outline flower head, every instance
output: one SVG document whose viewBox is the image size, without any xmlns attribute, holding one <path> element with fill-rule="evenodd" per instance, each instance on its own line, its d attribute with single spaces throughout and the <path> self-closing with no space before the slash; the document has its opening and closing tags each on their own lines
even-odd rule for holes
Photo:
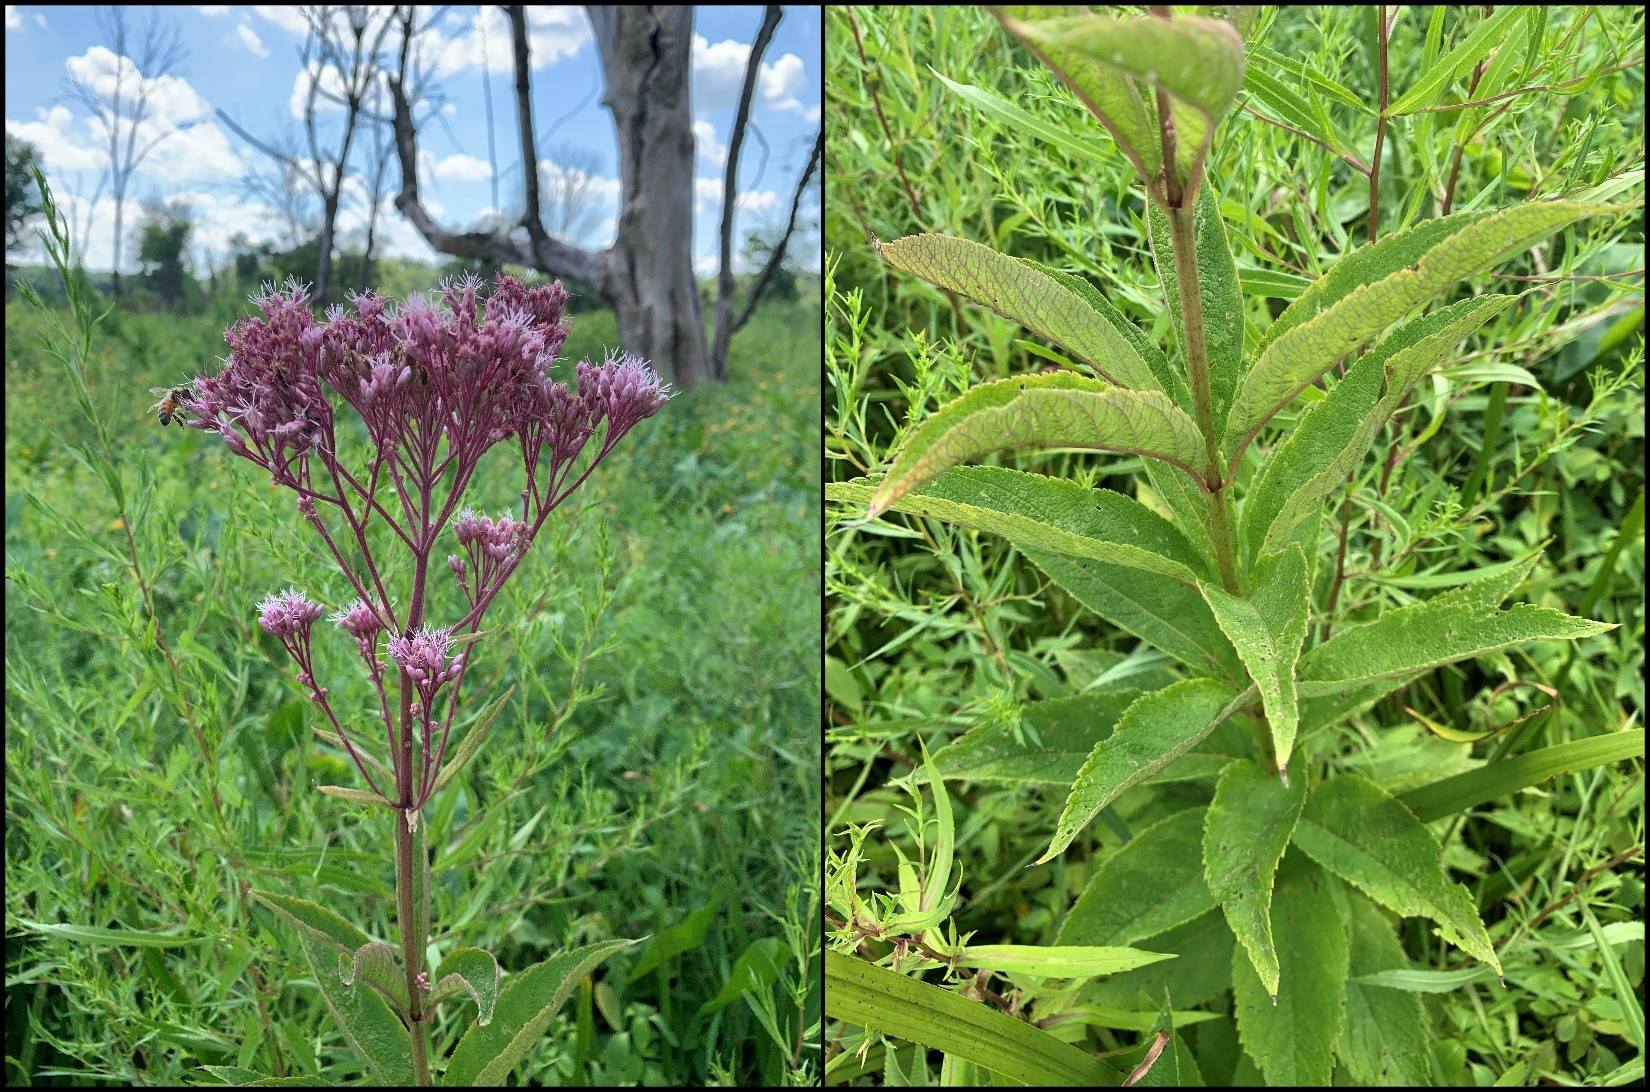
<svg viewBox="0 0 1650 1092">
<path fill-rule="evenodd" d="M 316 620 L 322 616 L 324 609 L 308 599 L 304 593 L 290 588 L 287 592 L 268 596 L 258 604 L 260 625 L 273 636 L 284 641 L 301 635 L 306 636 Z"/>
<path fill-rule="evenodd" d="M 436 689 L 457 676 L 464 662 L 462 655 L 448 659 L 452 644 L 450 630 L 423 627 L 410 635 L 391 637 L 387 650 L 391 660 L 403 669 L 425 695 L 426 705 Z"/>
</svg>

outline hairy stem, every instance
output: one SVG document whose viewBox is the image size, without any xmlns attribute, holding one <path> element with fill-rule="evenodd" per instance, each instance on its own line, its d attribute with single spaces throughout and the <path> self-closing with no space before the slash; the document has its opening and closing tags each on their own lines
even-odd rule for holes
<svg viewBox="0 0 1650 1092">
<path fill-rule="evenodd" d="M 1184 340 L 1183 347 L 1193 395 L 1196 420 L 1204 439 L 1210 481 L 1205 483 L 1211 536 L 1224 589 L 1234 595 L 1241 595 L 1229 517 L 1230 493 L 1224 486 L 1220 465 L 1220 443 L 1214 416 L 1195 240 L 1194 213 L 1188 200 L 1186 207 L 1168 209 L 1181 307 Z"/>
</svg>

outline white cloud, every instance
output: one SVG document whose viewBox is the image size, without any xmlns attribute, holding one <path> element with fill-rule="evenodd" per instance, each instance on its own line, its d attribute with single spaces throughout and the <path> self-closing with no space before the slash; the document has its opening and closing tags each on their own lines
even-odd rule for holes
<svg viewBox="0 0 1650 1092">
<path fill-rule="evenodd" d="M 717 137 L 714 126 L 707 120 L 694 121 L 692 128 L 695 138 L 697 154 L 699 158 L 715 166 L 721 167 L 726 161 L 728 149 Z"/>
<path fill-rule="evenodd" d="M 736 107 L 750 55 L 751 45 L 728 39 L 713 44 L 701 35 L 695 34 L 692 41 L 693 103 L 696 111 Z M 759 68 L 753 106 L 804 113 L 812 109 L 817 117 L 818 106 L 810 108 L 796 96 L 808 87 L 805 64 L 796 54 L 786 53 L 770 63 L 763 63 Z"/>
<path fill-rule="evenodd" d="M 5 27 L 7 31 L 21 29 L 23 25 L 21 14 L 17 7 L 12 5 L 5 5 Z"/>
<path fill-rule="evenodd" d="M 198 5 L 193 7 L 199 14 L 209 17 L 221 17 L 229 12 L 229 6 L 205 5 Z"/>
<path fill-rule="evenodd" d="M 735 205 L 737 211 L 751 213 L 767 213 L 778 207 L 780 198 L 776 192 L 769 190 L 736 192 Z M 722 179 L 696 178 L 694 182 L 696 212 L 707 212 L 720 209 L 723 183 Z"/>
<path fill-rule="evenodd" d="M 513 70 L 512 36 L 507 18 L 497 6 L 485 6 L 466 17 L 449 16 L 439 28 L 430 28 L 421 39 L 420 52 L 425 62 L 432 63 L 437 76 L 451 76 L 470 69 L 479 71 L 484 67 L 494 75 L 507 74 Z M 591 38 L 589 23 L 580 8 L 566 6 L 530 6 L 526 9 L 531 66 L 536 70 L 578 53 Z"/>
<path fill-rule="evenodd" d="M 308 20 L 298 7 L 281 5 L 253 6 L 253 9 L 258 15 L 285 31 L 300 35 L 308 32 Z"/>
<path fill-rule="evenodd" d="M 486 181 L 492 177 L 492 169 L 486 161 L 466 154 L 459 153 L 449 156 L 434 163 L 431 169 L 432 176 L 438 180 L 463 182 Z"/>
<path fill-rule="evenodd" d="M 250 24 L 243 22 L 237 25 L 236 32 L 237 38 L 250 52 L 261 58 L 268 58 L 269 50 L 263 43 Z"/>
</svg>

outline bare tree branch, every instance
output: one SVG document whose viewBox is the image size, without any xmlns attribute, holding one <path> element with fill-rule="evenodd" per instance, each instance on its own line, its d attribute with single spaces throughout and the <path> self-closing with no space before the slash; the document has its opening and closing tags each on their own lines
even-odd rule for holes
<svg viewBox="0 0 1650 1092">
<path fill-rule="evenodd" d="M 733 324 L 732 332 L 736 333 L 748 322 L 768 283 L 785 259 L 789 241 L 793 234 L 802 200 L 810 179 L 821 161 L 823 154 L 823 127 L 816 135 L 813 152 L 793 194 L 793 199 L 785 230 L 770 254 L 769 259 L 752 283 L 742 311 Z"/>
</svg>

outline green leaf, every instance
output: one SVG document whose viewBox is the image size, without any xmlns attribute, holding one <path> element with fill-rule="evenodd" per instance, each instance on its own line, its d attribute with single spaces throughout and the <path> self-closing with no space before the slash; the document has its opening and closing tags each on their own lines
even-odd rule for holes
<svg viewBox="0 0 1650 1092">
<path fill-rule="evenodd" d="M 1367 982 L 1363 976 L 1407 968 L 1409 962 L 1389 922 L 1373 902 L 1349 891 L 1350 978 L 1346 986 L 1346 1015 L 1336 1052 L 1356 1082 L 1366 1086 L 1426 1086 L 1433 1083 L 1429 1061 L 1432 1036 L 1424 1007 L 1416 995 Z"/>
<path fill-rule="evenodd" d="M 317 789 L 324 794 L 354 802 L 390 807 L 395 806 L 374 791 L 335 786 L 325 785 L 316 785 Z"/>
<path fill-rule="evenodd" d="M 1441 862 L 1441 847 L 1430 831 L 1404 805 L 1366 778 L 1345 774 L 1319 784 L 1312 791 L 1293 837 L 1296 845 L 1329 871 L 1402 916 L 1425 916 L 1437 923 L 1445 940 L 1494 967 L 1499 975 L 1501 965 L 1466 888 L 1449 880 Z"/>
<path fill-rule="evenodd" d="M 1348 940 L 1327 885 L 1330 881 L 1316 867 L 1288 868 L 1278 882 L 1272 908 L 1272 929 L 1278 940 L 1280 979 L 1275 1004 L 1247 958 L 1240 953 L 1233 956 L 1234 1003 L 1240 1040 L 1270 1085 L 1323 1086 L 1332 1083 L 1332 1050 L 1344 1021 L 1344 1001 L 1348 967 Z"/>
<path fill-rule="evenodd" d="M 1295 274 L 1238 265 L 1237 269 L 1241 293 L 1245 296 L 1290 300 L 1298 298 L 1313 281 Z"/>
<path fill-rule="evenodd" d="M 431 793 L 432 798 L 446 787 L 476 753 L 489 734 L 489 730 L 515 689 L 515 683 L 508 688 L 481 711 L 470 725 L 464 729 L 464 735 L 458 750 L 444 765 L 438 774 Z"/>
<path fill-rule="evenodd" d="M 1449 83 L 1467 73 L 1510 33 L 1506 25 L 1524 14 L 1518 5 L 1503 6 L 1477 25 L 1466 38 L 1439 61 L 1425 68 L 1420 77 L 1410 89 L 1387 107 L 1385 117 L 1401 116 L 1421 107 L 1436 105 L 1442 102 L 1439 94 Z"/>
<path fill-rule="evenodd" d="M 1196 590 L 1168 577 L 1131 568 L 1025 547 L 1024 555 L 1088 609 L 1182 662 L 1199 674 L 1217 675 L 1235 683 L 1245 675 L 1241 661 L 1217 624 L 1207 604 Z"/>
<path fill-rule="evenodd" d="M 1430 971 L 1413 968 L 1398 969 L 1375 972 L 1359 976 L 1357 981 L 1361 984 L 1414 993 L 1445 993 L 1454 991 L 1472 983 L 1488 980 L 1494 976 L 1494 970 L 1486 964 L 1478 964 L 1469 968 L 1453 971 Z"/>
<path fill-rule="evenodd" d="M 1042 1030 L 981 1003 L 829 949 L 825 952 L 826 1016 L 948 1053 L 1024 1083 L 1075 1086 L 1114 1085 L 1118 1078 L 1104 1063 Z"/>
<path fill-rule="evenodd" d="M 1244 372 L 1244 313 L 1237 275 L 1220 210 L 1220 202 L 1211 184 L 1201 187 L 1194 213 L 1194 238 L 1199 292 L 1203 307 L 1204 334 L 1214 421 L 1224 421 Z M 1165 297 L 1184 358 L 1186 338 L 1181 310 L 1179 280 L 1169 218 L 1154 202 L 1147 203 L 1150 242 Z"/>
<path fill-rule="evenodd" d="M 1120 451 L 1153 456 L 1199 474 L 1205 458 L 1195 423 L 1163 393 L 1116 388 L 1068 372 L 1051 372 L 979 384 L 923 421 L 910 434 L 872 500 L 868 515 L 874 516 L 911 491 L 958 463 L 1000 450 L 1029 447 L 1062 447 Z"/>
<path fill-rule="evenodd" d="M 1119 973 L 1175 957 L 1171 954 L 1148 952 L 1126 947 L 1106 946 L 1049 946 L 998 944 L 994 945 L 970 945 L 958 949 L 958 962 L 964 966 L 1054 978 L 1088 978 Z"/>
<path fill-rule="evenodd" d="M 1496 611 L 1471 603 L 1441 597 L 1416 605 L 1392 610 L 1370 623 L 1343 630 L 1301 658 L 1299 691 L 1303 697 L 1343 690 L 1348 683 L 1416 673 L 1462 659 L 1533 640 L 1575 640 L 1611 630 L 1616 626 L 1568 616 L 1551 609 L 1518 604 L 1506 611 Z"/>
<path fill-rule="evenodd" d="M 64 923 L 41 923 L 13 918 L 9 923 L 40 934 L 76 942 L 89 944 L 155 948 L 176 947 L 203 943 L 213 938 L 206 936 L 188 936 L 123 929 L 82 926 Z"/>
<path fill-rule="evenodd" d="M 1198 918 L 1152 938 L 1153 950 L 1177 954 L 1177 958 L 1091 983 L 1080 993 L 1080 1000 L 1086 1003 L 1132 1008 L 1137 1007 L 1138 994 L 1159 995 L 1166 989 L 1184 1006 L 1193 1006 L 1210 1001 L 1224 993 L 1231 985 L 1232 955 L 1236 942 L 1222 914 L 1211 910 Z M 1194 864 L 1201 868 L 1200 851 L 1195 851 Z"/>
<path fill-rule="evenodd" d="M 1206 883 L 1202 861 L 1204 809 L 1194 808 L 1179 812 L 1139 832 L 1133 839 L 1102 861 L 1064 920 L 1054 942 L 1060 945 L 1128 945 L 1150 938 L 1197 918 L 1215 906 L 1215 900 Z"/>
<path fill-rule="evenodd" d="M 689 914 L 680 921 L 659 931 L 629 973 L 632 981 L 637 980 L 667 960 L 701 946 L 718 911 L 718 904 L 714 902 Z"/>
<path fill-rule="evenodd" d="M 934 800 L 936 832 L 933 860 L 925 871 L 920 884 L 920 901 L 904 900 L 907 912 L 893 917 L 883 923 L 885 929 L 907 932 L 919 932 L 937 926 L 949 916 L 955 899 L 956 889 L 951 887 L 951 873 L 955 844 L 955 829 L 949 794 L 939 773 L 926 749 L 926 744 L 919 739 L 922 748 L 923 768 Z M 901 885 L 915 890 L 919 888 L 913 875 L 910 883 Z"/>
<path fill-rule="evenodd" d="M 1107 151 L 1102 143 L 1072 132 L 1031 113 L 987 90 L 970 84 L 954 82 L 930 67 L 934 75 L 959 97 L 982 112 L 1001 122 L 1022 139 L 1035 139 L 1047 146 L 1060 149 L 1084 164 L 1102 161 Z"/>
<path fill-rule="evenodd" d="M 578 948 L 537 964 L 512 977 L 499 996 L 491 1023 L 473 1025 L 458 1042 L 443 1076 L 444 1086 L 502 1085 L 511 1074 L 519 1061 L 538 1041 L 554 1015 L 581 980 L 608 957 L 639 941 L 615 940 Z"/>
<path fill-rule="evenodd" d="M 1481 768 L 1425 785 L 1405 793 L 1398 799 L 1423 822 L 1429 822 L 1505 796 L 1558 775 L 1576 772 L 1607 763 L 1642 757 L 1645 752 L 1645 732 L 1640 729 L 1580 739 L 1493 762 Z"/>
<path fill-rule="evenodd" d="M 1240 598 L 1208 584 L 1199 587 L 1217 621 L 1244 662 L 1259 691 L 1270 729 L 1277 770 L 1286 770 L 1298 728 L 1298 706 L 1294 674 L 1305 632 L 1310 605 L 1306 558 L 1298 545 L 1291 543 L 1289 550 L 1257 571 L 1256 585 L 1248 598 Z"/>
<path fill-rule="evenodd" d="M 1296 760 L 1294 784 L 1286 786 L 1274 773 L 1253 762 L 1241 760 L 1231 763 L 1222 774 L 1206 814 L 1203 847 L 1205 879 L 1212 896 L 1221 907 L 1232 930 L 1246 952 L 1269 996 L 1279 993 L 1280 965 L 1272 929 L 1273 886 L 1277 868 L 1307 798 L 1304 767 Z"/>
<path fill-rule="evenodd" d="M 433 984 L 428 1001 L 429 1008 L 450 997 L 467 992 L 478 1007 L 477 1025 L 484 1026 L 491 1022 L 499 994 L 501 970 L 495 958 L 486 950 L 474 947 L 457 948 L 444 957 L 432 977 Z"/>
<path fill-rule="evenodd" d="M 337 971 L 342 984 L 348 986 L 360 981 L 378 986 L 404 1009 L 409 1006 L 405 975 L 397 959 L 395 950 L 383 942 L 371 941 L 351 953 L 339 952 L 336 959 Z"/>
<path fill-rule="evenodd" d="M 877 251 L 892 267 L 964 296 L 1070 351 L 1111 384 L 1149 390 L 1159 386 L 1152 372 L 1131 343 L 1090 301 L 1098 296 L 1090 286 L 1069 274 L 1058 275 L 1032 262 L 1005 255 L 973 241 L 934 234 L 920 234 L 876 245 Z"/>
<path fill-rule="evenodd" d="M 770 989 L 790 958 L 790 950 L 783 938 L 765 937 L 752 942 L 739 957 L 717 996 L 701 1005 L 697 1012 L 700 1018 L 719 1011 L 749 994 L 760 994 Z"/>
<path fill-rule="evenodd" d="M 1125 711 L 1112 735 L 1096 745 L 1072 788 L 1063 809 L 1051 845 L 1036 863 L 1047 861 L 1060 854 L 1099 811 L 1127 789 L 1156 773 L 1207 735 L 1232 711 L 1234 689 L 1212 679 L 1191 679 L 1142 696 Z"/>
<path fill-rule="evenodd" d="M 299 929 L 301 934 L 316 938 L 350 955 L 372 940 L 364 932 L 337 914 L 308 900 L 251 889 L 248 893 Z"/>
<path fill-rule="evenodd" d="M 355 1052 L 365 1060 L 376 1083 L 391 1086 L 411 1087 L 413 1083 L 412 1048 L 407 1028 L 380 992 L 363 982 L 345 986 L 338 973 L 338 952 L 331 939 L 301 925 L 298 935 L 313 976 L 336 1023 Z"/>
<path fill-rule="evenodd" d="M 1170 96 L 1170 110 L 1176 134 L 1176 168 L 1180 177 L 1194 186 L 1217 122 L 1224 115 L 1243 82 L 1245 55 L 1242 37 L 1223 21 L 1184 16 L 1120 19 L 1089 15 L 1027 22 L 1005 19 L 1003 24 L 1054 69 L 1128 150 L 1154 141 L 1155 113 L 1147 115 L 1131 80 L 1159 88 Z M 1155 173 L 1149 152 L 1131 156 L 1148 182 Z M 1141 108 L 1135 109 L 1124 93 L 1130 93 Z"/>
<path fill-rule="evenodd" d="M 1208 573 L 1203 559 L 1175 525 L 1131 498 L 1109 490 L 1095 489 L 1067 480 L 996 467 L 955 467 L 894 501 L 890 509 L 935 518 L 967 528 L 1001 535 L 1018 547 L 1040 549 L 1155 572 L 1191 586 Z M 827 485 L 827 499 L 855 502 L 871 502 L 878 486 L 864 479 Z"/>
<path fill-rule="evenodd" d="M 1418 379 L 1447 356 L 1462 339 L 1517 298 L 1510 296 L 1484 296 L 1448 307 L 1405 324 L 1356 361 L 1324 399 L 1310 408 L 1281 446 L 1268 457 L 1244 499 L 1240 515 L 1240 537 L 1253 557 L 1278 548 L 1298 523 L 1313 511 L 1359 466 L 1380 429 Z"/>
<path fill-rule="evenodd" d="M 1149 90 L 1139 87 L 1124 73 L 1058 41 L 1030 41 L 1025 32 L 1027 24 L 1088 13 L 1082 9 L 1052 6 L 1004 6 L 991 9 L 1007 30 L 1013 34 L 1065 83 L 1084 106 L 1099 120 L 1145 180 L 1156 175 L 1161 165 L 1161 148 L 1154 105 L 1148 101 Z"/>
<path fill-rule="evenodd" d="M 1299 297 L 1273 324 L 1228 416 L 1222 446 L 1231 461 L 1266 422 L 1340 358 L 1405 314 L 1461 281 L 1489 269 L 1563 227 L 1585 217 L 1612 210 L 1608 206 L 1559 201 L 1530 203 L 1490 213 L 1467 212 L 1421 223 L 1349 253 Z"/>
<path fill-rule="evenodd" d="M 1021 730 L 1018 739 L 1010 723 L 982 723 L 933 755 L 934 767 L 946 778 L 986 782 L 1071 785 L 1098 739 L 1108 736 L 1123 711 L 1141 694 L 1137 689 L 1091 691 L 1075 697 L 1056 699 L 1024 706 L 1020 714 Z"/>
</svg>

